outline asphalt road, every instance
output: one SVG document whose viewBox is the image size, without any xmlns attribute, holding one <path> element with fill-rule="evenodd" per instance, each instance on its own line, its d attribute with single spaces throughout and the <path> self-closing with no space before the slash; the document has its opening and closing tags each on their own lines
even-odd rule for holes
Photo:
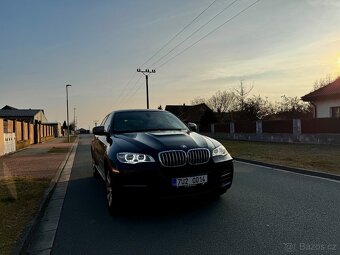
<svg viewBox="0 0 340 255">
<path fill-rule="evenodd" d="M 90 146 L 91 136 L 80 136 L 79 143 L 53 249 L 52 254 L 215 254 L 340 254 L 340 183 L 323 179 L 295 174 L 242 163 L 235 163 L 235 173 L 233 187 L 219 199 L 188 202 L 167 202 L 143 203 L 126 205 L 122 215 L 118 216 L 111 216 L 106 208 L 104 183 L 92 177 Z"/>
</svg>

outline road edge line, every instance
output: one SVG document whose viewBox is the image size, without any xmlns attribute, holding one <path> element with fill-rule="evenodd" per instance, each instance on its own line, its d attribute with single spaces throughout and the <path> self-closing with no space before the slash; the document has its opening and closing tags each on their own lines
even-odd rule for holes
<svg viewBox="0 0 340 255">
<path fill-rule="evenodd" d="M 54 190 L 70 157 L 70 155 L 77 149 L 79 139 L 78 136 L 76 140 L 73 144 L 71 148 L 63 161 L 61 162 L 55 175 L 50 182 L 49 187 L 45 191 L 42 198 L 39 206 L 32 220 L 27 223 L 19 236 L 14 249 L 11 253 L 12 255 L 24 254 L 29 244 L 36 229 L 39 224 L 40 220 L 44 214 L 46 208 L 48 204 Z"/>
<path fill-rule="evenodd" d="M 290 172 L 298 173 L 299 174 L 311 176 L 324 178 L 334 180 L 340 181 L 340 175 L 333 174 L 324 172 L 322 172 L 311 170 L 301 168 L 297 168 L 280 165 L 253 160 L 245 159 L 237 157 L 234 157 L 234 160 L 237 161 L 266 167 L 273 168 L 271 169 L 284 170 Z"/>
</svg>

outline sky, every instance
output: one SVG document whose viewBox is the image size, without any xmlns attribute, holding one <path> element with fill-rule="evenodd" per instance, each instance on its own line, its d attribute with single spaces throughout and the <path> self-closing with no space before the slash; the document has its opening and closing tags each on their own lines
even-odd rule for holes
<svg viewBox="0 0 340 255">
<path fill-rule="evenodd" d="M 196 97 L 208 97 L 220 90 L 231 90 L 239 85 L 240 81 L 254 85 L 253 94 L 265 97 L 272 101 L 279 100 L 282 95 L 301 97 L 311 91 L 316 80 L 330 75 L 334 77 L 340 74 L 340 0 L 261 0 L 249 8 L 256 0 L 148 0 L 100 1 L 80 0 L 42 0 L 28 1 L 0 0 L 0 106 L 9 105 L 18 108 L 44 109 L 48 121 L 63 122 L 66 118 L 66 84 L 71 84 L 69 95 L 70 120 L 73 120 L 75 109 L 78 127 L 92 128 L 95 120 L 100 122 L 109 112 L 118 109 L 146 107 L 145 77 L 142 73 L 137 73 L 136 68 L 155 68 L 157 73 L 149 75 L 150 108 L 156 108 L 160 105 L 189 103 Z M 174 37 L 210 5 L 208 9 L 181 33 Z M 153 55 L 152 59 L 143 65 Z"/>
</svg>

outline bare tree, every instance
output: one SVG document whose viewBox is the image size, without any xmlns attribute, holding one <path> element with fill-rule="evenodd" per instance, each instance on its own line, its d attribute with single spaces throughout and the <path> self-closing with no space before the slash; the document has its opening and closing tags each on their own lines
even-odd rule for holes
<svg viewBox="0 0 340 255">
<path fill-rule="evenodd" d="M 230 91 L 225 90 L 223 91 L 217 91 L 207 102 L 208 106 L 214 111 L 219 113 L 224 112 L 228 112 L 235 109 L 236 103 L 236 97 L 235 93 Z"/>
<path fill-rule="evenodd" d="M 269 101 L 267 97 L 264 98 L 260 96 L 261 95 L 255 96 L 255 95 L 250 98 L 247 98 L 244 102 L 244 109 L 242 110 L 238 110 L 231 113 L 231 118 L 234 120 L 250 120 L 252 121 L 265 118 L 269 115 L 274 114 L 274 108 L 273 104 Z"/>
<path fill-rule="evenodd" d="M 252 90 L 254 86 L 253 84 L 249 85 L 248 86 L 243 84 L 243 80 L 241 80 L 240 83 L 239 87 L 234 89 L 235 90 L 235 94 L 238 102 L 239 108 L 240 111 L 244 110 L 244 108 L 245 102 L 248 96 Z"/>
<path fill-rule="evenodd" d="M 196 97 L 192 100 L 191 99 L 191 104 L 194 105 L 200 104 L 203 103 L 207 103 L 208 100 L 206 98 L 198 97 L 200 96 Z"/>
<path fill-rule="evenodd" d="M 301 101 L 300 98 L 296 97 L 289 97 L 285 95 L 281 96 L 281 101 L 277 103 L 277 111 L 280 112 L 291 112 L 289 111 L 304 112 L 309 111 L 310 107 L 310 104 L 306 102 Z"/>
<path fill-rule="evenodd" d="M 329 74 L 324 77 L 325 78 L 320 78 L 320 79 L 315 81 L 313 86 L 314 90 L 312 91 L 314 91 L 323 87 L 329 84 L 334 81 L 334 80 L 330 74 Z"/>
</svg>

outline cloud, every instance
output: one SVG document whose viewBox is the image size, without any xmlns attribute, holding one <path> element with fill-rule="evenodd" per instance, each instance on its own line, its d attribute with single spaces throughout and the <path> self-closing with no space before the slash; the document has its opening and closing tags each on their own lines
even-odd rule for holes
<svg viewBox="0 0 340 255">
<path fill-rule="evenodd" d="M 316 6 L 333 7 L 340 7 L 340 1 L 338 0 L 307 0 L 311 5 Z"/>
<path fill-rule="evenodd" d="M 200 81 L 206 83 L 208 82 L 211 83 L 237 83 L 241 80 L 248 81 L 260 80 L 265 79 L 270 79 L 275 78 L 279 76 L 288 75 L 291 71 L 287 69 L 278 69 L 276 70 L 271 70 L 259 72 L 250 73 L 242 75 L 243 74 L 235 75 L 227 75 L 205 80 Z"/>
</svg>

